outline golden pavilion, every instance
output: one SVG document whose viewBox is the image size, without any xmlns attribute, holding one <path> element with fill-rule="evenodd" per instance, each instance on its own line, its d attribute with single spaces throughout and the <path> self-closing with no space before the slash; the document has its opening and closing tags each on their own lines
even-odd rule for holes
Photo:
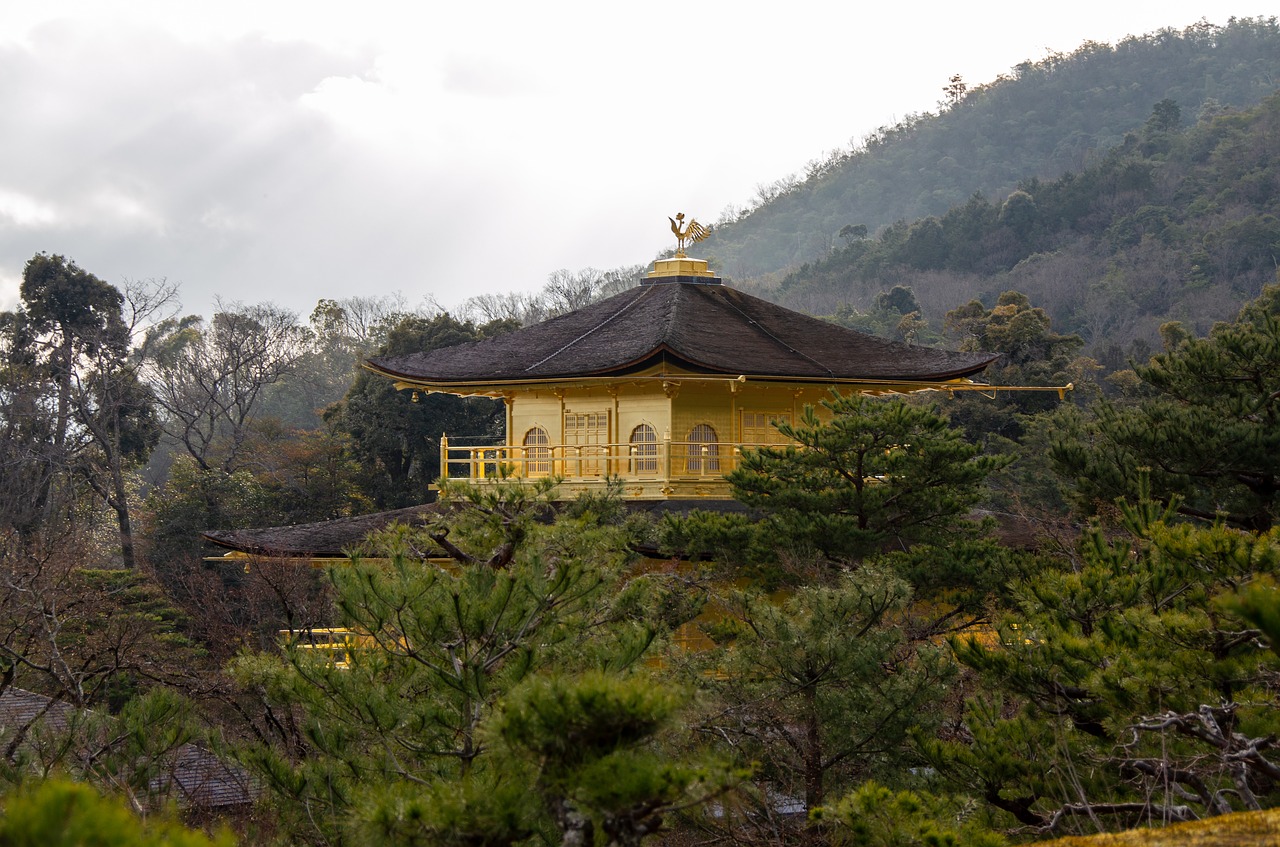
<svg viewBox="0 0 1280 847">
<path fill-rule="evenodd" d="M 671 222 L 680 247 L 673 258 L 659 259 L 640 285 L 592 305 L 495 338 L 403 356 L 371 358 L 364 366 L 405 390 L 497 398 L 505 404 L 505 437 L 498 443 L 477 443 L 455 433 L 441 436 L 441 475 L 480 484 L 506 478 L 559 477 L 558 497 L 566 499 L 620 479 L 628 506 L 640 510 L 734 509 L 731 487 L 724 476 L 736 467 L 743 449 L 785 443 L 774 424 L 798 419 L 807 405 L 817 406 L 832 390 L 881 394 L 922 391 L 1069 390 L 986 385 L 973 381 L 999 354 L 948 351 L 889 341 L 801 314 L 724 285 L 703 260 L 685 256 L 685 243 L 705 237 L 706 229 L 680 215 Z M 243 553 L 337 558 L 372 529 L 432 511 L 432 504 L 397 511 L 288 527 L 202 533 L 207 540 Z"/>
<path fill-rule="evenodd" d="M 998 354 L 951 352 L 885 340 L 794 312 L 726 286 L 708 270 L 706 261 L 679 256 L 660 260 L 639 286 L 595 304 L 500 337 L 406 356 L 369 359 L 365 366 L 407 390 L 500 398 L 507 408 L 505 444 L 473 444 L 447 434 L 441 440 L 441 467 L 446 477 L 481 481 L 499 476 L 560 476 L 565 497 L 600 486 L 611 476 L 622 479 L 627 499 L 730 498 L 725 474 L 733 469 L 743 448 L 780 443 L 775 421 L 796 421 L 806 405 L 817 405 L 832 390 L 878 393 L 975 388 L 972 378 L 997 358 Z"/>
</svg>

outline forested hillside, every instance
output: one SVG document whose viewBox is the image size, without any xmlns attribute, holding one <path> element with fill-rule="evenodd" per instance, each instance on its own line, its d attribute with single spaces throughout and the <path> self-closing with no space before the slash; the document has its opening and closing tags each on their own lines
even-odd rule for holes
<svg viewBox="0 0 1280 847">
<path fill-rule="evenodd" d="M 722 273 L 741 284 L 818 258 L 838 243 L 842 228 L 865 226 L 872 232 L 895 221 L 941 214 L 978 192 L 1001 199 L 1025 178 L 1051 179 L 1090 165 L 1144 123 L 1154 103 L 1172 99 L 1188 119 L 1224 106 L 1247 107 L 1274 91 L 1280 78 L 1280 25 L 1272 18 L 1233 20 L 1221 27 L 1202 22 L 1181 31 L 1170 30 L 1128 38 L 1114 46 L 1089 42 L 1072 52 L 1021 63 L 1007 75 L 985 85 L 950 87 L 939 114 L 915 115 L 854 142 L 853 148 L 810 163 L 803 178 L 785 178 L 760 188 L 753 211 L 727 213 L 704 248 Z"/>
<path fill-rule="evenodd" d="M 876 294 L 900 286 L 911 288 L 925 318 L 939 321 L 945 312 L 974 297 L 990 305 L 1003 290 L 1018 290 L 1047 312 L 1058 330 L 1079 334 L 1095 354 L 1125 360 L 1120 353 L 1134 343 L 1155 345 L 1160 324 L 1179 319 L 1201 334 L 1215 321 L 1229 317 L 1273 279 L 1280 252 L 1280 96 L 1274 94 L 1252 109 L 1207 115 L 1186 129 L 1174 101 L 1160 101 L 1142 126 L 1093 165 L 1051 181 L 1025 180 L 1008 197 L 975 195 L 942 215 L 890 225 L 876 238 L 852 237 L 826 258 L 787 276 L 774 296 L 788 304 L 822 314 L 874 311 Z"/>
<path fill-rule="evenodd" d="M 541 293 L 474 296 L 459 314 L 409 310 L 395 294 L 319 301 L 307 320 L 272 304 L 222 304 L 213 316 L 182 315 L 178 287 L 159 279 L 113 286 L 60 254 L 36 253 L 23 268 L 20 304 L 0 317 L 0 844 L 365 847 L 480 845 L 998 847 L 1194 821 L 1147 844 L 1189 844 L 1205 832 L 1265 844 L 1280 794 L 1280 92 L 1263 93 L 1278 77 L 1280 37 L 1274 19 L 1164 33 L 1020 67 L 1015 78 L 957 96 L 946 112 L 884 132 L 857 155 L 836 158 L 719 237 L 721 248 L 765 219 L 838 242 L 770 286 L 774 299 L 869 332 L 1002 354 L 983 393 L 851 394 L 772 420 L 771 446 L 703 440 L 685 478 L 724 471 L 738 503 L 659 516 L 625 501 L 620 476 L 604 491 L 571 499 L 557 477 L 506 465 L 503 446 L 476 450 L 484 483 L 441 480 L 444 436 L 517 441 L 502 401 L 398 389 L 360 362 L 495 337 L 634 285 L 643 268 L 554 273 Z M 876 197 L 897 221 L 774 215 L 827 192 Z M 743 408 L 752 388 L 675 375 L 662 385 Z M 218 556 L 226 531 L 267 526 L 296 540 Z M 614 472 L 648 474 L 640 440 Z"/>
</svg>

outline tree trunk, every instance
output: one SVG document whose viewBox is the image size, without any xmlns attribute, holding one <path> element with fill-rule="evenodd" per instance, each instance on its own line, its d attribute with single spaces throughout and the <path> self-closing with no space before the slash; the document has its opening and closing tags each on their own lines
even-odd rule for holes
<svg viewBox="0 0 1280 847">
<path fill-rule="evenodd" d="M 112 482 L 114 493 L 112 505 L 116 514 L 120 540 L 121 556 L 123 567 L 132 570 L 136 568 L 136 557 L 124 475 L 117 461 L 111 468 Z"/>
<path fill-rule="evenodd" d="M 824 798 L 822 757 L 821 723 L 817 710 L 815 685 L 811 684 L 804 689 L 805 711 L 804 779 L 806 811 L 810 811 L 822 804 Z"/>
<path fill-rule="evenodd" d="M 63 341 L 59 348 L 57 380 L 58 384 L 58 402 L 54 440 L 56 446 L 60 448 L 64 445 L 69 424 L 71 392 L 71 367 L 73 350 L 71 337 L 69 331 L 63 328 Z"/>
</svg>

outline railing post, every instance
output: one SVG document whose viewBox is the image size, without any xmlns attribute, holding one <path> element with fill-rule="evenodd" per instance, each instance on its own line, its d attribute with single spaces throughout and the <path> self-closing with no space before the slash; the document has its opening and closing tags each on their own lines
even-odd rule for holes
<svg viewBox="0 0 1280 847">
<path fill-rule="evenodd" d="M 440 441 L 440 474 L 442 479 L 449 479 L 448 460 L 448 439 L 446 434 L 442 433 Z"/>
<path fill-rule="evenodd" d="M 666 429 L 663 436 L 665 457 L 664 462 L 664 484 L 669 484 L 672 477 L 672 446 L 670 430 Z"/>
</svg>

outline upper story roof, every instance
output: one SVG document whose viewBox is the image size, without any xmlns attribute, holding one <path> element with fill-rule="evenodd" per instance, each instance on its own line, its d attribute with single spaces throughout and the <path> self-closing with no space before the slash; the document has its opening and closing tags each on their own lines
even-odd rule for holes
<svg viewBox="0 0 1280 847">
<path fill-rule="evenodd" d="M 581 309 L 499 337 L 404 356 L 371 358 L 366 365 L 373 371 L 409 383 L 429 385 L 514 383 L 630 374 L 664 362 L 701 373 L 773 378 L 856 382 L 860 380 L 935 382 L 972 376 L 997 359 L 999 354 L 952 352 L 889 341 L 799 313 L 717 283 L 654 280 Z"/>
</svg>

